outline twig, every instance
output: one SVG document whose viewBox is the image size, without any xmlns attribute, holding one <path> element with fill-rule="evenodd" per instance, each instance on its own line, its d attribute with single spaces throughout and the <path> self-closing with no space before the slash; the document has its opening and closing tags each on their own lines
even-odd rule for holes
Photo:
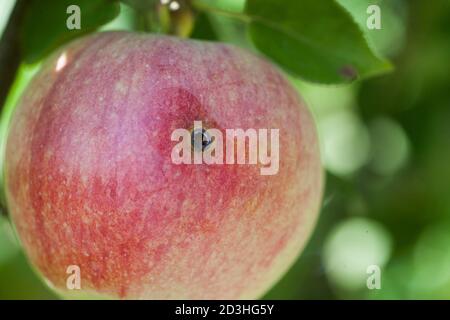
<svg viewBox="0 0 450 320">
<path fill-rule="evenodd" d="M 21 62 L 20 42 L 20 28 L 22 19 L 24 15 L 26 4 L 25 6 L 26 0 L 17 0 L 9 19 L 0 41 L 0 113 L 1 113 L 5 104 L 8 94 L 16 76 L 16 74 Z M 3 201 L 0 201 L 0 214 L 7 215 L 7 211 Z"/>
<path fill-rule="evenodd" d="M 25 4 L 26 0 L 17 0 L 6 27 L 0 40 L 0 108 L 3 108 L 11 86 L 15 78 L 17 70 L 20 64 L 21 60 L 19 37 L 19 34 L 21 22 L 24 12 Z"/>
</svg>

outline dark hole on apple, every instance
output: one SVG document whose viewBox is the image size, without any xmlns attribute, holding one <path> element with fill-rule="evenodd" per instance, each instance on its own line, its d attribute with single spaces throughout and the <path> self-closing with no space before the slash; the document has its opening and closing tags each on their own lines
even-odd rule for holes
<svg viewBox="0 0 450 320">
<path fill-rule="evenodd" d="M 191 145 L 194 151 L 204 151 L 213 141 L 212 137 L 210 136 L 206 130 L 202 128 L 203 129 L 194 129 L 191 133 Z"/>
</svg>

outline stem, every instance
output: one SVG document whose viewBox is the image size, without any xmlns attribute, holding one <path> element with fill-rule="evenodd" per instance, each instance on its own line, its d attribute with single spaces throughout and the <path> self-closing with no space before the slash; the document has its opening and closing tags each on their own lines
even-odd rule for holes
<svg viewBox="0 0 450 320">
<path fill-rule="evenodd" d="M 157 17 L 155 13 L 158 4 L 160 0 L 120 0 L 129 6 L 134 9 L 134 13 L 136 18 L 135 21 L 135 27 L 134 25 L 135 30 L 146 32 L 158 32 L 157 28 L 158 24 Z"/>
<path fill-rule="evenodd" d="M 26 2 L 28 0 L 17 0 L 0 40 L 0 115 L 3 109 L 11 87 L 14 81 L 21 62 L 20 37 L 20 29 L 22 20 L 25 12 Z M 0 198 L 0 213 L 6 216 L 8 215 L 3 195 Z M 5 186 L 0 186 L 2 190 Z"/>
<path fill-rule="evenodd" d="M 155 19 L 154 12 L 152 11 L 146 11 L 140 12 L 136 11 L 136 15 L 137 21 L 136 29 L 145 32 L 156 32 L 155 27 Z"/>
</svg>

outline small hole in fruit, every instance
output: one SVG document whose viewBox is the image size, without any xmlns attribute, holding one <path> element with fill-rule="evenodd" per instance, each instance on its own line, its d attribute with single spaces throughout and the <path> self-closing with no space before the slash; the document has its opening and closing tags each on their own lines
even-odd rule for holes
<svg viewBox="0 0 450 320">
<path fill-rule="evenodd" d="M 191 145 L 194 151 L 198 151 L 202 152 L 202 151 L 206 150 L 206 148 L 212 144 L 213 140 L 212 138 L 205 129 L 201 128 L 202 129 L 196 129 L 192 130 L 191 135 Z"/>
</svg>

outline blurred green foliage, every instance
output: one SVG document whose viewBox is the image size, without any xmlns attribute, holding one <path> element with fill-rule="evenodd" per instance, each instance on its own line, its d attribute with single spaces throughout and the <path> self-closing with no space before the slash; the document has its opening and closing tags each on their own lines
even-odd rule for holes
<svg viewBox="0 0 450 320">
<path fill-rule="evenodd" d="M 294 78 L 290 78 L 310 107 L 316 119 L 321 141 L 323 164 L 327 171 L 327 182 L 322 212 L 315 231 L 306 249 L 290 270 L 265 297 L 269 299 L 338 299 L 346 298 L 369 299 L 411 299 L 450 298 L 450 89 L 450 1 L 363 0 L 359 1 L 338 0 L 363 30 L 367 15 L 365 11 L 368 4 L 380 4 L 382 17 L 382 29 L 365 32 L 370 46 L 377 52 L 388 56 L 396 67 L 392 73 L 342 86 L 327 86 L 308 83 Z M 0 299 L 56 298 L 29 267 L 7 220 L 0 216 Z M 196 22 L 191 37 L 201 39 L 229 42 L 252 49 L 245 26 L 247 22 L 229 15 L 215 15 L 210 12 L 196 13 Z M 21 91 L 38 66 L 22 66 L 5 108 L 1 125 L 3 135 L 6 130 L 8 117 Z M 135 19 L 128 7 L 122 6 L 121 14 L 101 30 L 129 29 Z M 381 289 L 369 290 L 366 285 L 368 275 L 366 271 L 368 265 L 378 265 L 381 269 Z M 221 10 L 244 12 L 244 0 L 211 0 L 210 4 Z M 328 20 L 318 16 L 312 18 L 310 22 L 327 26 Z M 0 29 L 5 23 L 8 15 L 3 12 L 0 16 Z M 289 52 L 293 59 L 301 57 L 302 53 Z M 2 3 L 2 10 L 11 6 Z"/>
</svg>

